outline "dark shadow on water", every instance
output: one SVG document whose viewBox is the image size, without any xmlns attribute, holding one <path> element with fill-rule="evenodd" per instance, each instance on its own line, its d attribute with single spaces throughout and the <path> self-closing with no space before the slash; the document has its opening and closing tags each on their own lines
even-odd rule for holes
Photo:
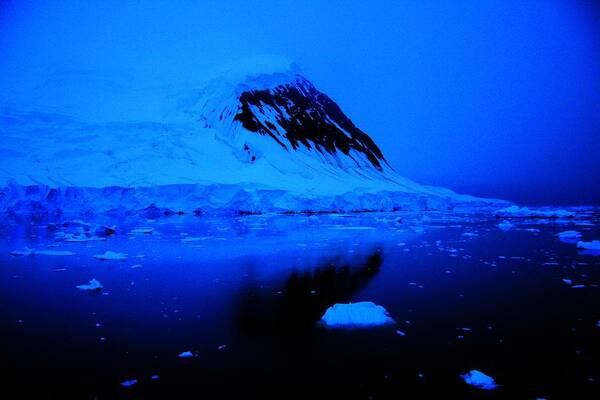
<svg viewBox="0 0 600 400">
<path fill-rule="evenodd" d="M 328 307 L 336 303 L 348 303 L 358 291 L 367 286 L 380 271 L 382 263 L 381 248 L 376 248 L 357 265 L 347 262 L 340 263 L 336 260 L 329 259 L 321 263 L 314 269 L 300 271 L 296 269 L 290 274 L 281 288 L 274 291 L 262 290 L 256 285 L 250 284 L 243 288 L 239 298 L 235 305 L 234 315 L 240 332 L 247 334 L 262 335 L 293 334 L 314 329 Z"/>
</svg>

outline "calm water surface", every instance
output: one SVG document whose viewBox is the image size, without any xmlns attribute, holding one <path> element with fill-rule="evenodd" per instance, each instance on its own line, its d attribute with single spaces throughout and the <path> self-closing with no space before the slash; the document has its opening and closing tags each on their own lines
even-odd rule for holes
<svg viewBox="0 0 600 400">
<path fill-rule="evenodd" d="M 54 239 L 64 229 L 61 221 L 6 221 L 0 230 L 0 309 L 4 390 L 45 393 L 48 398 L 176 398 L 192 392 L 191 398 L 221 398 L 243 393 L 245 398 L 423 398 L 437 394 L 449 398 L 600 398 L 600 256 L 579 252 L 574 243 L 563 243 L 553 235 L 564 230 L 578 230 L 585 240 L 600 239 L 599 213 L 589 209 L 573 221 L 515 220 L 510 231 L 499 230 L 496 219 L 487 215 L 451 214 L 379 214 L 316 216 L 248 216 L 232 218 L 193 217 L 102 219 L 87 222 L 115 225 L 118 232 L 102 241 L 66 242 Z M 379 328 L 328 331 L 318 323 L 326 308 L 337 302 L 372 301 L 385 307 L 397 324 Z M 501 388 L 485 392 L 465 384 L 459 376 L 475 368 L 495 378 Z M 11 251 L 23 249 L 72 251 L 73 255 L 12 256 Z M 75 289 L 95 277 L 105 288 L 96 294 Z M 92 258 L 108 250 L 127 254 L 127 259 L 102 261 Z M 139 227 L 153 227 L 152 234 L 130 232 Z M 138 380 L 131 388 L 120 385 L 126 380 Z M 178 358 L 183 351 L 191 351 L 194 357 Z"/>
</svg>

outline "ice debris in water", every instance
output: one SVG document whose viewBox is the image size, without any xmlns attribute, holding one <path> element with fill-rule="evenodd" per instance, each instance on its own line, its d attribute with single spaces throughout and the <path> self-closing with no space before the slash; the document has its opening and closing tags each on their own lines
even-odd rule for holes
<svg viewBox="0 0 600 400">
<path fill-rule="evenodd" d="M 34 255 L 34 250 L 28 247 L 25 247 L 21 250 L 16 250 L 11 252 L 10 254 L 14 256 L 29 256 Z"/>
<path fill-rule="evenodd" d="M 121 381 L 121 385 L 125 387 L 129 387 L 134 385 L 138 383 L 139 382 L 135 379 L 130 379 L 132 380 L 126 380 L 122 382 Z"/>
<path fill-rule="evenodd" d="M 45 255 L 60 256 L 64 256 L 75 255 L 75 253 L 70 251 L 52 250 L 38 250 L 40 251 L 35 251 L 34 254 Z"/>
<path fill-rule="evenodd" d="M 358 302 L 346 304 L 337 303 L 327 309 L 320 321 L 326 326 L 335 328 L 354 327 L 366 327 L 390 324 L 396 322 L 390 317 L 389 317 L 385 308 L 370 302 Z"/>
<path fill-rule="evenodd" d="M 9 253 L 14 256 L 26 256 L 41 255 L 64 256 L 75 255 L 75 253 L 70 251 L 52 250 L 35 250 L 25 246 L 22 250 L 16 250 Z"/>
<path fill-rule="evenodd" d="M 580 249 L 591 250 L 600 251 L 600 240 L 594 240 L 590 242 L 579 241 L 576 246 Z"/>
<path fill-rule="evenodd" d="M 180 358 L 186 358 L 193 357 L 193 353 L 190 351 L 184 351 L 177 356 Z"/>
<path fill-rule="evenodd" d="M 107 251 L 103 254 L 99 254 L 92 256 L 95 258 L 99 260 L 124 260 L 127 258 L 127 254 L 123 253 L 115 252 L 111 251 Z"/>
<path fill-rule="evenodd" d="M 98 291 L 102 290 L 103 286 L 99 281 L 95 279 L 91 279 L 88 284 L 84 284 L 76 286 L 78 289 L 83 290 L 94 291 Z"/>
<path fill-rule="evenodd" d="M 581 237 L 581 233 L 577 231 L 570 230 L 568 231 L 564 231 L 557 234 L 555 235 L 562 241 L 575 241 L 580 239 Z"/>
<path fill-rule="evenodd" d="M 154 228 L 150 227 L 139 227 L 141 228 L 136 228 L 132 230 L 131 229 L 131 233 L 136 234 L 152 234 L 154 230 Z"/>
<path fill-rule="evenodd" d="M 513 224 L 508 221 L 505 220 L 498 224 L 498 226 L 501 230 L 506 231 L 510 230 L 513 226 Z"/>
<path fill-rule="evenodd" d="M 480 371 L 476 370 L 472 370 L 465 374 L 461 375 L 461 378 L 468 384 L 477 388 L 487 390 L 492 390 L 498 388 L 498 386 L 493 378 L 487 375 Z"/>
<path fill-rule="evenodd" d="M 107 237 L 91 236 L 84 233 L 74 234 L 76 233 L 71 233 L 57 232 L 55 235 L 55 241 L 73 242 L 77 242 L 100 241 L 105 241 Z"/>
</svg>

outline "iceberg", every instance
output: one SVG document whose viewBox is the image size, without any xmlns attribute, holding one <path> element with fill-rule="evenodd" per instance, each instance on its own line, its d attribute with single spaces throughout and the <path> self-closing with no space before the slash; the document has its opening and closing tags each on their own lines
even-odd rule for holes
<svg viewBox="0 0 600 400">
<path fill-rule="evenodd" d="M 39 255 L 60 256 L 69 256 L 77 254 L 71 251 L 55 250 L 36 250 L 26 247 L 21 250 L 16 250 L 9 253 L 14 256 L 30 256 Z"/>
<path fill-rule="evenodd" d="M 89 284 L 84 284 L 76 286 L 77 289 L 89 291 L 99 291 L 103 289 L 103 286 L 98 280 L 94 279 L 90 279 Z"/>
<path fill-rule="evenodd" d="M 387 310 L 383 307 L 372 302 L 358 302 L 356 303 L 350 303 L 346 304 L 340 303 L 335 304 L 327 309 L 321 319 L 322 324 L 327 327 L 334 328 L 370 327 L 391 324 L 396 322 L 388 315 Z"/>
<path fill-rule="evenodd" d="M 135 379 L 130 379 L 132 380 L 126 380 L 122 382 L 121 383 L 122 386 L 126 387 L 130 387 L 138 383 L 139 382 Z"/>
<path fill-rule="evenodd" d="M 594 240 L 590 242 L 579 241 L 576 246 L 580 249 L 589 250 L 600 251 L 600 240 Z"/>
<path fill-rule="evenodd" d="M 513 226 L 513 224 L 508 221 L 505 220 L 503 221 L 497 225 L 501 230 L 506 231 L 510 230 Z"/>
<path fill-rule="evenodd" d="M 21 250 L 15 250 L 10 253 L 10 255 L 17 256 L 33 256 L 35 253 L 34 249 L 32 249 L 28 247 L 25 247 Z"/>
<path fill-rule="evenodd" d="M 500 386 L 496 384 L 494 379 L 480 371 L 476 370 L 472 370 L 465 374 L 461 375 L 461 378 L 468 384 L 477 388 L 485 390 L 491 390 L 496 389 Z"/>
<path fill-rule="evenodd" d="M 77 254 L 71 251 L 53 250 L 37 250 L 33 252 L 36 255 L 40 255 L 61 256 L 69 256 Z"/>
<path fill-rule="evenodd" d="M 564 231 L 557 234 L 556 235 L 559 239 L 560 240 L 564 242 L 570 243 L 578 241 L 581 237 L 581 233 L 577 231 L 570 230 L 568 231 Z"/>
<path fill-rule="evenodd" d="M 193 353 L 190 351 L 184 351 L 177 356 L 180 358 L 186 358 L 193 357 Z"/>
<path fill-rule="evenodd" d="M 139 227 L 141 228 L 136 228 L 131 230 L 130 233 L 135 234 L 152 234 L 154 230 L 154 228 L 150 227 Z"/>
<path fill-rule="evenodd" d="M 127 254 L 123 253 L 116 252 L 110 251 L 106 251 L 106 252 L 102 254 L 98 254 L 93 256 L 95 259 L 102 260 L 123 260 L 127 259 Z"/>
</svg>

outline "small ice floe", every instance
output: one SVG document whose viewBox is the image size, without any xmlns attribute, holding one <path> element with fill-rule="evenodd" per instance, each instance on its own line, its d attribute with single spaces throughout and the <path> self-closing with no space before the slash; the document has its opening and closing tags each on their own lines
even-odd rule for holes
<svg viewBox="0 0 600 400">
<path fill-rule="evenodd" d="M 154 230 L 154 228 L 150 227 L 139 227 L 141 228 L 136 228 L 131 230 L 130 233 L 135 234 L 152 234 Z"/>
<path fill-rule="evenodd" d="M 40 255 L 61 256 L 67 256 L 73 255 L 77 254 L 71 251 L 51 250 L 39 250 L 34 252 L 35 255 Z"/>
<path fill-rule="evenodd" d="M 485 390 L 491 390 L 495 389 L 499 387 L 493 378 L 487 375 L 480 371 L 476 370 L 472 370 L 465 374 L 461 375 L 461 378 L 468 384 L 477 388 Z"/>
<path fill-rule="evenodd" d="M 190 351 L 184 351 L 177 356 L 180 358 L 189 358 L 194 356 L 194 354 Z"/>
<path fill-rule="evenodd" d="M 422 233 L 426 230 L 425 229 L 423 226 L 414 226 L 410 229 L 412 229 L 414 233 Z"/>
<path fill-rule="evenodd" d="M 545 262 L 541 264 L 544 266 L 558 266 L 561 264 L 557 262 Z"/>
<path fill-rule="evenodd" d="M 17 256 L 33 256 L 35 252 L 34 249 L 32 249 L 28 247 L 25 247 L 21 250 L 16 250 L 11 252 L 10 255 Z"/>
<path fill-rule="evenodd" d="M 572 218 L 576 215 L 574 212 L 563 209 L 552 209 L 548 208 L 540 209 L 531 209 L 527 207 L 511 206 L 496 211 L 496 216 L 502 217 L 525 218 L 545 218 L 549 219 L 564 218 Z"/>
<path fill-rule="evenodd" d="M 70 251 L 52 250 L 35 250 L 25 246 L 22 250 L 16 250 L 10 253 L 11 255 L 16 256 L 29 256 L 40 255 L 61 256 L 66 256 L 75 255 L 76 253 Z"/>
<path fill-rule="evenodd" d="M 557 234 L 555 235 L 559 238 L 558 239 L 564 242 L 570 243 L 578 241 L 581 239 L 581 233 L 577 231 L 570 230 L 568 231 L 564 231 Z"/>
<path fill-rule="evenodd" d="M 135 379 L 130 379 L 132 380 L 126 380 L 122 382 L 121 381 L 121 386 L 128 387 L 130 387 L 138 383 L 139 382 Z"/>
<path fill-rule="evenodd" d="M 100 241 L 105 241 L 107 236 L 97 236 L 93 235 L 88 232 L 70 233 L 72 232 L 56 232 L 54 236 L 55 241 L 72 242 L 77 242 Z"/>
<path fill-rule="evenodd" d="M 585 288 L 585 285 L 581 284 L 576 284 L 578 285 L 572 285 L 571 288 L 578 289 Z"/>
<path fill-rule="evenodd" d="M 600 240 L 594 240 L 590 242 L 586 242 L 582 241 L 577 242 L 577 248 L 581 250 L 584 250 L 584 254 L 591 255 L 600 255 Z"/>
<path fill-rule="evenodd" d="M 395 322 L 388 314 L 385 308 L 370 302 L 359 302 L 355 303 L 350 303 L 346 304 L 340 303 L 335 304 L 327 309 L 322 317 L 321 322 L 326 326 L 332 328 L 370 327 L 391 324 Z"/>
<path fill-rule="evenodd" d="M 337 225 L 339 226 L 335 226 L 331 229 L 336 230 L 373 230 L 377 229 L 375 227 L 367 226 L 341 226 Z"/>
<path fill-rule="evenodd" d="M 503 221 L 497 225 L 501 230 L 506 231 L 510 230 L 513 226 L 513 224 L 506 220 Z"/>
<path fill-rule="evenodd" d="M 127 254 L 123 253 L 116 252 L 110 251 L 104 251 L 106 252 L 102 254 L 98 254 L 93 256 L 95 259 L 102 260 L 124 260 L 127 258 Z"/>
<path fill-rule="evenodd" d="M 92 291 L 99 291 L 103 289 L 103 285 L 97 280 L 95 279 L 91 279 L 88 284 L 83 284 L 75 287 L 81 290 Z"/>
<path fill-rule="evenodd" d="M 563 282 L 569 285 L 572 285 L 573 281 L 572 283 L 572 280 L 568 279 L 564 278 L 566 279 L 562 279 Z"/>
</svg>

